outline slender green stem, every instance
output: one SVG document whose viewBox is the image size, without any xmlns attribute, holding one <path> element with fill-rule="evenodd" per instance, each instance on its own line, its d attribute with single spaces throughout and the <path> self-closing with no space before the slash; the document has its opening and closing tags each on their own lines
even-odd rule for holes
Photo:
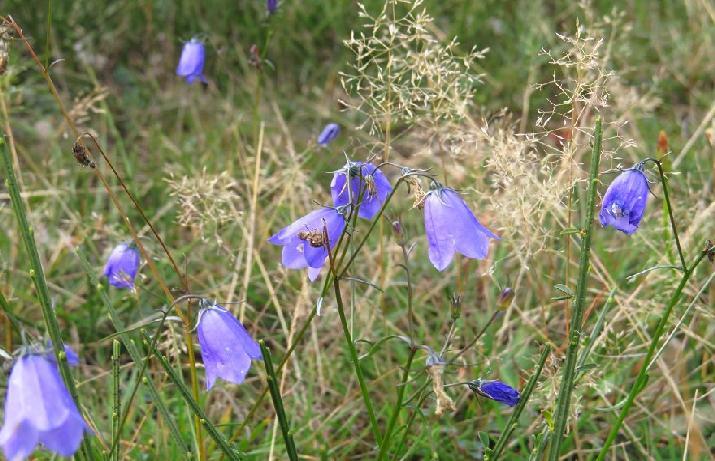
<svg viewBox="0 0 715 461">
<path fill-rule="evenodd" d="M 410 415 L 405 426 L 402 436 L 393 456 L 393 460 L 397 458 L 402 451 L 404 445 L 409 434 L 411 426 L 419 413 L 421 413 L 420 409 L 426 398 L 430 395 L 430 391 L 427 390 L 430 380 L 426 379 L 416 393 L 415 392 L 417 403 L 414 409 Z"/>
<path fill-rule="evenodd" d="M 579 355 L 578 361 L 576 367 L 576 376 L 575 380 L 578 381 L 583 376 L 584 372 L 583 368 L 597 339 L 601 332 L 607 314 L 610 310 L 615 300 L 615 294 L 616 288 L 613 288 L 610 292 L 596 322 L 589 338 L 588 342 L 583 350 Z"/>
<path fill-rule="evenodd" d="M 416 352 L 415 347 L 410 347 L 408 359 L 404 369 L 401 383 L 399 385 L 397 395 L 397 399 L 386 430 L 380 449 L 378 459 L 381 460 L 386 459 L 390 445 L 392 433 L 396 424 L 399 414 L 402 408 L 405 391 L 409 377 L 410 368 Z"/>
<path fill-rule="evenodd" d="M 362 246 L 366 243 L 380 217 L 392 198 L 403 178 L 400 178 L 395 185 L 376 216 L 373 220 L 369 228 L 364 237 L 355 249 L 347 263 L 343 266 L 342 262 L 345 258 L 350 245 L 342 245 L 347 235 L 348 226 L 345 227 L 333 249 L 333 253 L 340 253 L 342 248 L 342 253 L 333 264 L 337 267 L 343 267 L 340 276 L 343 276 L 354 260 Z M 285 365 L 296 348 L 301 341 L 311 324 L 317 313 L 317 305 L 312 308 L 309 315 L 294 338 L 291 345 L 283 356 L 275 371 L 279 373 Z M 237 428 L 232 436 L 232 440 L 242 433 L 246 426 L 251 420 L 262 403 L 269 391 L 268 388 L 264 388 L 257 398 L 241 424 Z M 328 272 L 324 281 L 319 298 L 321 300 L 326 296 L 329 289 L 332 284 L 334 276 L 332 272 Z M 353 207 L 348 218 L 354 229 L 357 219 L 357 214 L 358 207 Z"/>
<path fill-rule="evenodd" d="M 561 444 L 568 416 L 572 391 L 574 386 L 575 368 L 581 336 L 582 321 L 590 262 L 590 254 L 592 231 L 592 225 L 595 213 L 595 205 L 602 137 L 602 123 L 599 117 L 595 127 L 587 196 L 587 203 L 586 214 L 581 231 L 583 238 L 581 245 L 578 279 L 575 299 L 572 310 L 571 324 L 569 330 L 569 342 L 562 377 L 554 423 L 554 435 L 549 456 L 550 461 L 557 461 L 559 457 Z"/>
<path fill-rule="evenodd" d="M 112 423 L 112 445 L 117 447 L 110 459 L 117 461 L 119 460 L 119 443 L 120 435 L 118 430 L 119 428 L 119 419 L 121 410 L 120 391 L 120 372 L 119 374 L 120 365 L 119 361 L 120 355 L 120 342 L 115 338 L 112 342 L 112 375 L 113 379 L 112 392 L 113 403 L 111 419 Z"/>
<path fill-rule="evenodd" d="M 111 302 L 105 290 L 99 290 L 99 294 L 107 311 L 110 320 L 119 338 L 135 364 L 140 366 L 137 382 L 129 392 L 129 398 L 125 405 L 125 410 L 119 412 L 120 417 L 118 423 L 117 432 L 121 434 L 123 427 L 125 423 L 140 383 L 145 384 L 149 391 L 151 398 L 169 427 L 170 432 L 177 443 L 186 453 L 190 452 L 188 444 L 183 440 L 177 425 L 167 407 L 162 397 L 153 381 L 149 376 L 145 376 L 148 358 L 140 354 L 139 350 L 134 341 L 126 331 L 125 326 Z M 99 282 L 94 270 L 89 264 L 86 254 L 79 246 L 76 250 L 76 254 L 91 283 L 96 286 Z M 166 315 L 164 315 L 158 325 L 154 335 L 157 340 L 164 324 Z M 114 452 L 118 447 L 116 438 L 110 448 L 108 457 L 111 458 Z M 179 298 L 175 303 L 183 300 L 185 298 Z"/>
<path fill-rule="evenodd" d="M 551 351 L 550 346 L 545 346 L 539 359 L 535 372 L 533 373 L 521 395 L 519 401 L 502 432 L 493 449 L 487 453 L 485 460 L 498 460 L 509 438 L 517 426 L 519 418 L 526 405 L 535 386 L 540 376 L 546 360 Z"/>
<path fill-rule="evenodd" d="M 60 329 L 51 301 L 48 287 L 34 237 L 34 233 L 29 224 L 19 185 L 14 171 L 7 144 L 0 137 L 0 154 L 5 172 L 5 184 L 10 196 L 14 213 L 18 222 L 20 232 L 30 263 L 30 274 L 35 286 L 42 311 L 48 334 L 52 343 L 52 348 L 57 361 L 62 378 L 77 407 L 81 408 L 75 383 L 68 364 Z M 84 438 L 82 445 L 82 453 L 90 460 L 91 456 L 88 439 Z"/>
<path fill-rule="evenodd" d="M 597 461 L 602 461 L 605 457 L 611 445 L 615 439 L 638 394 L 643 390 L 648 379 L 648 371 L 649 365 L 656 351 L 660 339 L 665 330 L 670 315 L 673 309 L 679 302 L 688 281 L 696 268 L 711 249 L 710 250 L 701 252 L 690 267 L 686 269 L 678 286 L 672 296 L 665 310 L 662 314 L 651 337 L 651 341 L 642 365 L 635 381 L 623 405 L 616 421 L 612 426 L 607 438 L 598 455 Z"/>
<path fill-rule="evenodd" d="M 207 432 L 214 440 L 222 451 L 225 454 L 232 460 L 238 461 L 242 458 L 235 449 L 231 447 L 224 436 L 210 421 L 198 402 L 193 398 L 191 390 L 187 388 L 182 379 L 167 360 L 156 347 L 155 341 L 148 337 L 146 333 L 142 332 L 145 338 L 144 343 L 158 360 L 168 375 L 170 379 L 177 387 L 183 398 L 187 403 L 194 414 L 198 417 L 200 422 Z"/>
<path fill-rule="evenodd" d="M 358 381 L 360 389 L 368 414 L 374 438 L 377 444 L 381 446 L 381 439 L 372 403 L 362 370 L 354 343 L 350 333 L 346 315 L 345 317 L 344 306 L 340 289 L 339 278 L 334 276 L 333 279 L 333 285 L 336 298 L 337 308 L 343 330 L 344 335 L 348 349 L 350 358 L 353 364 Z"/>
<path fill-rule="evenodd" d="M 285 443 L 288 456 L 291 461 L 298 461 L 298 455 L 294 440 L 288 422 L 279 388 L 278 380 L 274 370 L 271 354 L 262 339 L 259 343 L 267 376 L 268 385 L 281 430 Z"/>
<path fill-rule="evenodd" d="M 662 162 L 656 159 L 650 158 L 646 160 L 654 162 L 657 166 L 663 189 L 664 199 L 667 207 L 668 215 L 680 260 L 682 269 L 686 271 L 687 265 L 682 249 L 675 221 L 669 196 L 669 192 L 667 182 L 668 181 L 664 173 Z"/>
</svg>

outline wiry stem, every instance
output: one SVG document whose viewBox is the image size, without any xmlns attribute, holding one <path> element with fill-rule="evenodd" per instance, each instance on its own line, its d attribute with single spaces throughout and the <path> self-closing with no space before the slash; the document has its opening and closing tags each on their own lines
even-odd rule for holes
<svg viewBox="0 0 715 461">
<path fill-rule="evenodd" d="M 24 245 L 28 255 L 31 269 L 30 274 L 35 286 L 48 333 L 52 343 L 52 347 L 59 369 L 62 378 L 72 398 L 76 403 L 78 408 L 81 408 L 75 383 L 68 364 L 61 333 L 50 297 L 49 290 L 34 237 L 34 233 L 28 222 L 25 207 L 9 153 L 7 144 L 0 137 L 0 155 L 5 171 L 5 184 L 10 196 L 14 213 L 16 217 Z M 89 443 L 85 437 L 82 443 L 82 452 L 85 458 L 91 459 Z"/>
<path fill-rule="evenodd" d="M 653 158 L 648 158 L 643 161 L 652 161 L 657 166 L 663 189 L 664 200 L 667 206 L 668 214 L 677 250 L 680 258 L 681 266 L 683 270 L 687 270 L 687 264 L 683 253 L 675 220 L 671 203 L 669 196 L 669 192 L 667 182 L 668 181 L 665 175 L 662 162 Z"/>
<path fill-rule="evenodd" d="M 627 397 L 621 408 L 618 418 L 612 426 L 607 438 L 598 455 L 597 461 L 602 461 L 605 457 L 608 450 L 615 439 L 638 394 L 644 389 L 648 379 L 648 373 L 649 365 L 656 351 L 660 338 L 664 332 L 670 315 L 674 307 L 679 302 L 686 284 L 697 267 L 700 263 L 714 248 L 710 247 L 705 251 L 701 252 L 690 267 L 686 269 L 680 282 L 659 320 L 651 337 L 652 338 L 647 352 L 635 382 L 631 388 Z"/>
<path fill-rule="evenodd" d="M 381 439 L 372 403 L 359 360 L 355 345 L 349 331 L 349 327 L 344 310 L 344 306 L 340 289 L 339 278 L 335 273 L 336 270 L 333 265 L 332 256 L 331 259 L 331 270 L 334 274 L 333 279 L 333 286 L 336 299 L 337 308 L 340 319 L 350 358 L 353 364 L 358 381 L 360 389 L 368 414 L 373 435 L 378 446 L 381 445 Z"/>
<path fill-rule="evenodd" d="M 592 228 L 595 212 L 596 186 L 598 179 L 598 169 L 601 151 L 602 135 L 602 123 L 599 117 L 596 122 L 591 160 L 591 165 L 588 185 L 586 214 L 581 231 L 583 238 L 581 246 L 578 281 L 569 331 L 569 342 L 562 377 L 554 423 L 554 435 L 549 456 L 550 461 L 557 461 L 559 457 L 561 444 L 568 416 L 572 391 L 574 386 L 575 370 L 580 342 L 583 313 L 587 288 L 587 281 L 590 264 L 590 253 Z"/>
<path fill-rule="evenodd" d="M 291 461 L 298 461 L 298 455 L 294 440 L 288 422 L 279 388 L 277 376 L 274 369 L 271 355 L 263 340 L 260 340 L 259 343 L 267 376 L 268 386 L 273 401 L 273 405 L 277 415 L 282 433 L 285 443 L 288 456 Z"/>
<path fill-rule="evenodd" d="M 37 55 L 18 24 L 9 17 L 4 20 L 11 26 L 25 45 L 33 60 L 38 66 L 67 124 L 82 147 L 85 148 L 79 130 L 67 111 L 47 68 Z M 112 190 L 99 168 L 93 168 L 93 172 L 103 185 L 113 203 L 126 223 L 134 240 L 158 283 L 170 303 L 174 301 L 174 298 L 153 261 L 144 248 L 128 216 L 123 210 L 118 199 Z M 184 277 L 183 277 L 168 249 L 145 214 L 108 158 L 93 137 L 92 139 L 105 160 L 112 170 L 118 181 L 136 209 L 150 228 L 164 250 L 183 286 L 185 291 L 189 291 Z M 183 333 L 187 346 L 192 393 L 195 400 L 199 400 L 198 382 L 190 321 L 191 313 L 189 305 L 186 315 L 178 314 L 182 317 L 183 325 Z M 200 460 L 204 461 L 206 456 L 201 429 L 201 424 L 198 417 L 194 417 L 194 426 L 196 434 Z"/>
<path fill-rule="evenodd" d="M 519 402 L 513 411 L 500 436 L 493 449 L 487 453 L 485 460 L 498 460 L 509 438 L 515 429 L 517 425 L 520 416 L 525 407 L 534 388 L 540 376 L 546 360 L 551 350 L 550 346 L 545 346 L 540 357 L 535 371 L 532 375 L 520 396 Z"/>
<path fill-rule="evenodd" d="M 416 348 L 414 346 L 410 346 L 410 348 L 407 362 L 403 371 L 403 375 L 402 380 L 398 387 L 398 393 L 396 402 L 387 427 L 383 441 L 381 445 L 378 459 L 381 460 L 386 459 L 391 440 L 392 433 L 396 424 L 398 417 L 403 405 L 405 391 L 409 377 L 410 368 L 416 352 Z"/>
</svg>

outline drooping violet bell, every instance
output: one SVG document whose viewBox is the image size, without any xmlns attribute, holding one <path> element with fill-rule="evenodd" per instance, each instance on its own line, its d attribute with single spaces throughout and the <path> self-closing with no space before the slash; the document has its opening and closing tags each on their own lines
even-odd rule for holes
<svg viewBox="0 0 715 461">
<path fill-rule="evenodd" d="M 623 171 L 609 186 L 604 196 L 599 216 L 600 223 L 604 227 L 610 226 L 631 236 L 637 230 L 645 212 L 649 190 L 648 180 L 643 171 L 643 164 L 639 163 L 632 168 Z"/>
<path fill-rule="evenodd" d="M 40 443 L 49 450 L 61 456 L 70 457 L 77 451 L 85 434 L 91 432 L 86 424 L 60 375 L 59 370 L 51 351 L 29 350 L 17 359 L 12 368 L 8 382 L 4 414 L 4 424 L 0 432 L 0 445 L 7 459 L 13 461 L 20 461 L 26 459 Z M 77 365 L 78 356 L 66 346 L 67 359 L 70 365 Z"/>
<path fill-rule="evenodd" d="M 351 204 L 357 205 L 359 200 L 359 209 L 358 216 L 365 219 L 371 219 L 378 213 L 392 189 L 390 182 L 382 172 L 373 163 L 353 162 L 349 161 L 344 167 L 334 172 L 331 184 L 331 193 L 335 207 Z"/>
<path fill-rule="evenodd" d="M 487 257 L 490 238 L 499 240 L 500 238 L 480 223 L 457 192 L 449 188 L 439 185 L 427 193 L 424 202 L 424 219 L 429 248 L 429 258 L 436 269 L 442 271 L 449 265 L 453 258 L 455 251 L 469 258 L 482 259 Z"/>
<path fill-rule="evenodd" d="M 222 306 L 204 300 L 198 316 L 197 333 L 206 374 L 206 387 L 210 390 L 218 377 L 233 383 L 239 384 L 243 382 L 253 360 L 262 360 L 262 355 L 258 344 L 234 315 Z"/>
<path fill-rule="evenodd" d="M 268 239 L 270 243 L 283 247 L 282 254 L 282 264 L 289 269 L 301 269 L 308 268 L 309 279 L 313 281 L 317 278 L 328 256 L 328 248 L 332 251 L 345 227 L 344 208 L 330 208 L 326 207 L 315 210 L 286 227 Z"/>
<path fill-rule="evenodd" d="M 186 79 L 187 83 L 191 84 L 197 79 L 205 84 L 208 83 L 203 73 L 205 61 L 205 46 L 198 38 L 193 38 L 189 41 L 184 43 L 178 65 L 176 71 L 177 75 Z"/>
<path fill-rule="evenodd" d="M 116 288 L 131 289 L 134 287 L 134 282 L 140 263 L 140 258 L 138 250 L 131 244 L 121 243 L 113 249 L 104 267 L 103 275 L 107 277 L 110 284 Z"/>
</svg>

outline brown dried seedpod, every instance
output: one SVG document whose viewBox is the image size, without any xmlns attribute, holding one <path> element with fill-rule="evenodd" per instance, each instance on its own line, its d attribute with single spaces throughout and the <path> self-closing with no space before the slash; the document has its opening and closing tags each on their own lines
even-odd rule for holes
<svg viewBox="0 0 715 461">
<path fill-rule="evenodd" d="M 85 145 L 81 144 L 78 139 L 74 144 L 73 149 L 73 154 L 78 163 L 83 166 L 92 168 L 96 168 L 96 164 L 90 157 L 89 151 Z"/>
</svg>

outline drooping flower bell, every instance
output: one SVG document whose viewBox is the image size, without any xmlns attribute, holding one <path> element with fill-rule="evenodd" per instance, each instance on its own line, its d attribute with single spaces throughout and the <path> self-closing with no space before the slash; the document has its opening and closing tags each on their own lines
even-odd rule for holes
<svg viewBox="0 0 715 461">
<path fill-rule="evenodd" d="M 469 258 L 484 259 L 488 253 L 489 238 L 499 240 L 499 237 L 483 226 L 479 222 L 461 197 L 452 189 L 439 185 L 428 193 L 424 201 L 424 211 L 425 229 L 428 241 L 430 260 L 437 270 L 442 271 L 449 265 L 453 258 L 455 251 Z"/>
<path fill-rule="evenodd" d="M 477 379 L 468 383 L 468 387 L 474 392 L 482 396 L 509 406 L 512 407 L 518 404 L 520 397 L 519 391 L 500 381 L 494 380 L 481 380 Z"/>
<path fill-rule="evenodd" d="M 71 456 L 78 450 L 85 432 L 91 432 L 79 412 L 60 375 L 59 370 L 51 351 L 30 351 L 19 357 L 13 366 L 9 379 L 4 412 L 4 424 L 0 432 L 0 446 L 9 461 L 21 461 L 27 458 L 35 449 L 39 443 L 58 455 L 67 457 Z M 72 365 L 76 365 L 78 360 L 76 354 L 66 347 L 68 362 Z"/>
<path fill-rule="evenodd" d="M 204 83 L 208 83 L 203 73 L 205 58 L 205 48 L 203 43 L 197 38 L 193 38 L 189 41 L 184 43 L 178 65 L 176 71 L 177 75 L 186 79 L 187 83 L 191 84 L 197 79 Z"/>
<path fill-rule="evenodd" d="M 277 11 L 278 7 L 278 0 L 267 0 L 266 3 L 266 7 L 268 14 L 273 14 Z"/>
<path fill-rule="evenodd" d="M 324 147 L 330 143 L 339 135 L 340 131 L 340 126 L 335 123 L 330 123 L 325 126 L 322 131 L 319 135 L 317 139 L 318 144 Z"/>
<path fill-rule="evenodd" d="M 206 385 L 209 390 L 218 377 L 233 383 L 240 384 L 244 380 L 253 360 L 261 360 L 262 356 L 259 345 L 251 336 L 240 322 L 227 310 L 223 307 L 207 301 L 202 301 L 202 306 L 198 318 L 197 333 L 206 372 Z"/>
<path fill-rule="evenodd" d="M 344 206 L 350 203 L 356 205 L 362 192 L 358 216 L 365 219 L 371 219 L 378 213 L 392 189 L 391 184 L 382 172 L 372 163 L 354 162 L 348 162 L 343 168 L 334 172 L 331 184 L 331 193 L 335 206 Z"/>
<path fill-rule="evenodd" d="M 282 255 L 282 264 L 289 269 L 299 269 L 308 268 L 308 275 L 311 282 L 317 278 L 328 256 L 328 246 L 332 251 L 345 227 L 344 208 L 329 208 L 325 207 L 315 210 L 286 227 L 271 237 L 268 241 L 275 245 L 283 246 Z"/>
<path fill-rule="evenodd" d="M 134 287 L 134 281 L 139 267 L 140 259 L 138 250 L 131 244 L 122 243 L 116 246 L 111 253 L 104 267 L 103 275 L 107 277 L 110 284 L 117 288 L 123 288 L 130 289 Z"/>
<path fill-rule="evenodd" d="M 600 223 L 604 227 L 610 226 L 629 235 L 634 233 L 638 228 L 645 211 L 649 189 L 648 181 L 643 171 L 643 164 L 639 163 L 632 168 L 623 171 L 609 186 L 604 196 L 599 216 Z"/>
</svg>

